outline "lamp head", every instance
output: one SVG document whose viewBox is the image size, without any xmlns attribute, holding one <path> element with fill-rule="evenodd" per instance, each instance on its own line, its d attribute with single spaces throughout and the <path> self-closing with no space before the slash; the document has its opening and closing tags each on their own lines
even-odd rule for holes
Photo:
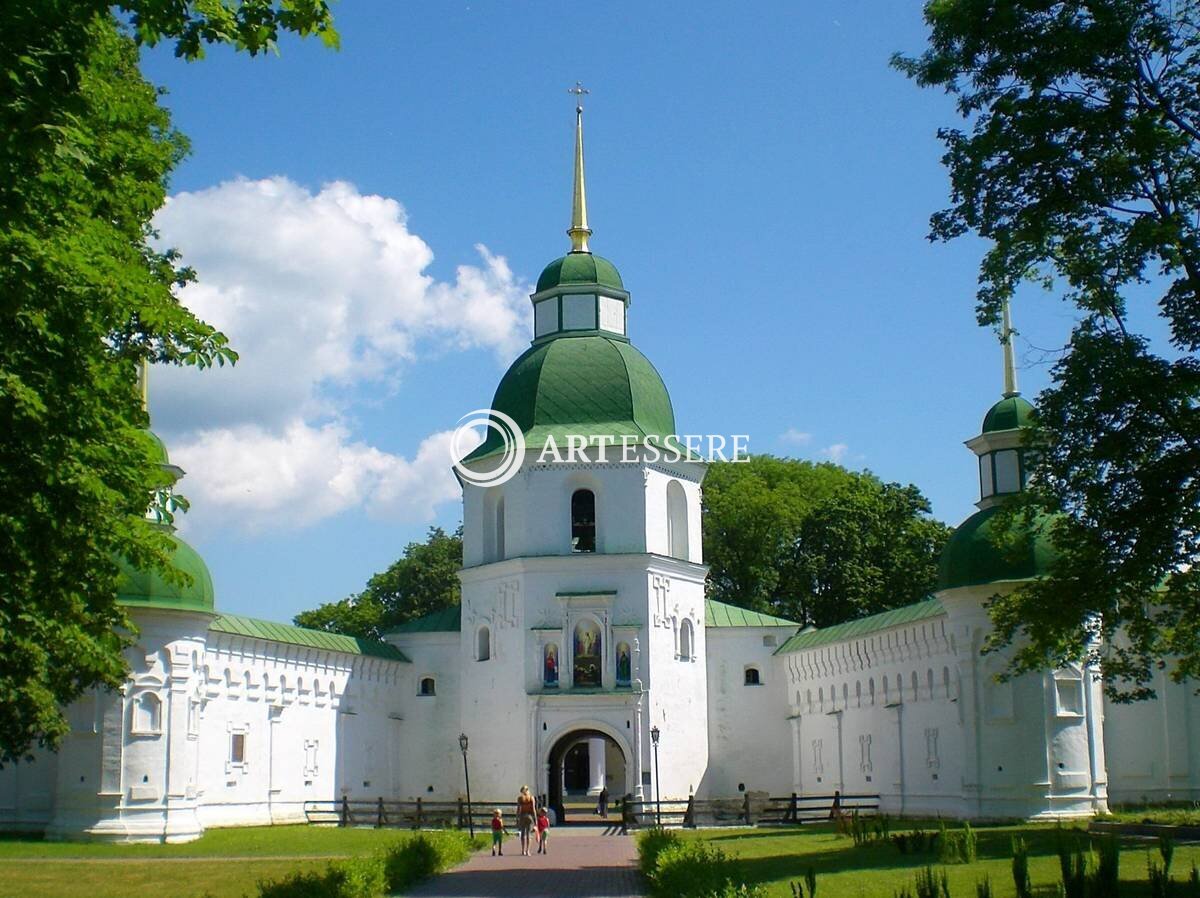
<svg viewBox="0 0 1200 898">
<path fill-rule="evenodd" d="M 466 734 L 460 734 L 458 740 L 461 751 L 466 754 L 468 750 L 468 738 Z"/>
<path fill-rule="evenodd" d="M 653 726 L 650 732 L 651 738 L 654 745 L 658 744 L 661 731 L 657 726 Z"/>
</svg>

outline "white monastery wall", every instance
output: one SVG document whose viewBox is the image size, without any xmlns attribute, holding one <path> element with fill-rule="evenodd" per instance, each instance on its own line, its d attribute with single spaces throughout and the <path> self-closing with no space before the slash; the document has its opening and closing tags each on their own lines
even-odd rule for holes
<svg viewBox="0 0 1200 898">
<path fill-rule="evenodd" d="M 707 654 L 708 727 L 709 764 L 700 793 L 705 797 L 727 797 L 739 794 L 739 790 L 767 791 L 774 796 L 787 795 L 792 790 L 793 754 L 791 716 L 786 700 L 786 669 L 772 653 L 795 631 L 795 627 L 714 627 L 706 629 Z M 750 669 L 757 671 L 757 683 L 746 675 Z"/>
<path fill-rule="evenodd" d="M 1165 672 L 1160 672 L 1154 687 L 1157 693 L 1156 700 L 1122 704 L 1104 701 L 1104 724 L 1103 735 L 1108 767 L 1108 786 L 1110 798 L 1117 802 L 1200 801 L 1200 700 L 1194 683 L 1173 683 Z"/>
<path fill-rule="evenodd" d="M 400 747 L 396 755 L 399 767 L 398 796 L 408 800 L 419 798 L 455 799 L 464 788 L 461 758 L 457 739 L 465 723 L 462 712 L 462 680 L 476 673 L 472 666 L 461 662 L 462 639 L 459 632 L 441 632 L 396 634 L 390 640 L 412 661 L 404 687 L 410 697 L 405 703 L 404 719 L 399 723 Z M 426 678 L 433 679 L 433 695 L 421 694 L 421 681 Z"/>
</svg>

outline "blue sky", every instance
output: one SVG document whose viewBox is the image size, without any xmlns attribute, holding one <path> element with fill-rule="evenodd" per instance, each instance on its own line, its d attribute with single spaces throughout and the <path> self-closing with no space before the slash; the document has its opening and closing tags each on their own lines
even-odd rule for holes
<svg viewBox="0 0 1200 898">
<path fill-rule="evenodd" d="M 342 50 L 288 39 L 280 57 L 252 60 L 221 50 L 188 65 L 161 48 L 145 53 L 145 75 L 170 90 L 165 101 L 194 148 L 173 179 L 173 198 L 159 220 L 164 238 L 198 266 L 201 281 L 184 299 L 227 331 L 245 360 L 231 374 L 156 373 L 151 387 L 154 422 L 190 475 L 181 486 L 195 506 L 185 531 L 213 569 L 220 609 L 278 619 L 357 590 L 433 522 L 452 528 L 460 517 L 438 440 L 466 411 L 487 405 L 505 366 L 529 340 L 526 293 L 544 265 L 567 249 L 573 113 L 566 87 L 581 79 L 591 90 L 585 120 L 592 249 L 615 262 L 632 294 L 630 337 L 663 373 L 682 433 L 749 433 L 752 451 L 829 459 L 923 489 L 939 518 L 955 524 L 971 512 L 977 489 L 973 457 L 963 446 L 1002 387 L 996 334 L 975 324 L 973 296 L 981 242 L 928 243 L 928 217 L 948 200 L 936 128 L 956 121 L 949 97 L 917 88 L 887 66 L 892 51 L 919 52 L 926 37 L 917 4 L 841 1 L 772 4 L 614 4 L 579 10 L 560 4 L 343 2 L 336 8 Z M 1030 290 L 1015 306 L 1021 386 L 1030 397 L 1046 384 L 1048 355 L 1069 333 L 1072 311 L 1052 296 Z"/>
</svg>

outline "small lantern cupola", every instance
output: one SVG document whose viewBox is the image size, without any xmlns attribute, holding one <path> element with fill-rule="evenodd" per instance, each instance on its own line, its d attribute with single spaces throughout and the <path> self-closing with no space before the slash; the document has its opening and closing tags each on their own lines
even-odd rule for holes
<svg viewBox="0 0 1200 898">
<path fill-rule="evenodd" d="M 627 340 L 626 320 L 630 297 L 615 266 L 607 260 L 590 252 L 589 242 L 592 232 L 588 224 L 587 213 L 582 124 L 582 97 L 588 91 L 578 84 L 569 91 L 577 97 L 574 166 L 574 182 L 571 225 L 567 231 L 572 243 L 569 253 L 551 263 L 543 270 L 531 299 L 534 307 L 534 343 L 538 344 L 558 337 L 598 334 Z"/>
<path fill-rule="evenodd" d="M 1034 407 L 1021 396 L 1017 384 L 1012 339 L 1014 333 L 1008 302 L 1003 306 L 1001 340 L 1004 360 L 1004 397 L 990 409 L 984 418 L 981 434 L 965 444 L 979 457 L 980 487 L 980 500 L 975 504 L 982 509 L 998 504 L 1005 498 L 1024 489 L 1033 460 L 1031 451 L 1023 445 L 1023 428 L 1029 423 Z"/>
</svg>

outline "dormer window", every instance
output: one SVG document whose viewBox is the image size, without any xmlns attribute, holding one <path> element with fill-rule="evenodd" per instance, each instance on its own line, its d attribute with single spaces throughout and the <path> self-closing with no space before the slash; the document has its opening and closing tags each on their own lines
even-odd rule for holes
<svg viewBox="0 0 1200 898">
<path fill-rule="evenodd" d="M 595 498 L 594 493 L 587 489 L 581 489 L 574 492 L 571 499 L 571 552 L 582 553 L 592 553 L 596 551 L 596 531 Z"/>
</svg>

